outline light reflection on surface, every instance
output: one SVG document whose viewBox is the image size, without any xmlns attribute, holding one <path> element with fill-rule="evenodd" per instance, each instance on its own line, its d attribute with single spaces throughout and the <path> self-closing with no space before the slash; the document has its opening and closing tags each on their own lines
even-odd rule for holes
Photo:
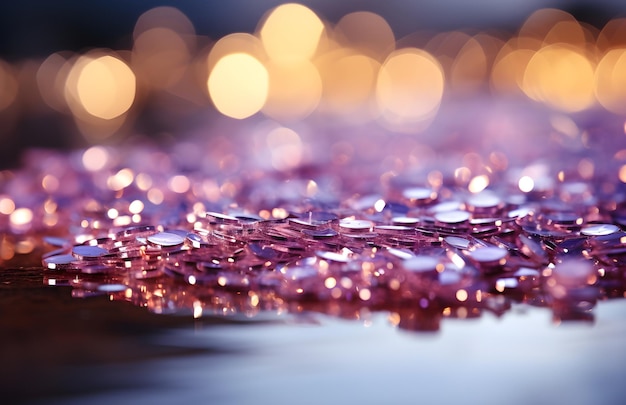
<svg viewBox="0 0 626 405">
<path fill-rule="evenodd" d="M 152 370 L 139 373 L 153 382 L 148 389 L 113 390 L 95 395 L 64 398 L 57 403 L 106 403 L 131 400 L 137 397 L 157 403 L 213 399 L 225 404 L 260 403 L 291 404 L 296 396 L 302 403 L 343 402 L 377 403 L 382 400 L 400 403 L 419 401 L 443 403 L 456 403 L 468 400 L 468 392 L 486 404 L 500 404 L 503 397 L 511 404 L 566 402 L 572 404 L 615 403 L 625 394 L 619 378 L 624 358 L 620 338 L 626 331 L 618 320 L 626 316 L 623 306 L 604 302 L 599 308 L 599 320 L 593 329 L 584 325 L 546 326 L 545 313 L 522 306 L 516 307 L 516 317 L 483 317 L 470 322 L 454 320 L 445 321 L 444 332 L 436 336 L 399 333 L 387 325 L 405 322 L 398 313 L 368 315 L 362 322 L 370 327 L 354 327 L 354 322 L 306 314 L 296 318 L 282 318 L 283 324 L 198 327 L 193 330 L 172 331 L 161 336 L 159 341 L 166 346 L 175 340 L 181 348 L 217 347 L 226 354 L 147 361 L 142 365 L 109 366 L 110 375 L 133 376 L 140 370 Z M 454 389 L 443 389 L 442 383 L 454 385 Z"/>
</svg>

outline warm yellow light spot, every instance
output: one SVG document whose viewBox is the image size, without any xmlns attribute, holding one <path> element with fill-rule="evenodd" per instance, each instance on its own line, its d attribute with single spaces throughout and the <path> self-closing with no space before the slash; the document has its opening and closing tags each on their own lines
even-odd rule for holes
<svg viewBox="0 0 626 405">
<path fill-rule="evenodd" d="M 601 59 L 596 69 L 595 76 L 595 94 L 600 104 L 609 111 L 619 114 L 626 114 L 626 78 L 626 48 L 616 48 L 608 51 Z"/>
<path fill-rule="evenodd" d="M 182 175 L 176 175 L 171 178 L 168 182 L 168 188 L 174 192 L 180 194 L 185 193 L 189 190 L 191 186 L 191 182 L 186 176 Z"/>
<path fill-rule="evenodd" d="M 608 22 L 602 29 L 598 36 L 596 45 L 600 51 L 605 52 L 612 48 L 621 48 L 626 47 L 626 18 L 615 18 Z"/>
<path fill-rule="evenodd" d="M 503 51 L 498 57 L 494 63 L 491 74 L 491 85 L 494 90 L 504 93 L 522 93 L 524 74 L 528 63 L 534 55 L 535 51 L 528 49 L 515 49 Z"/>
<path fill-rule="evenodd" d="M 400 324 L 401 318 L 400 314 L 399 314 L 396 312 L 391 312 L 388 316 L 388 320 L 393 326 L 397 326 Z"/>
<path fill-rule="evenodd" d="M 203 309 L 202 303 L 199 301 L 194 301 L 193 306 L 193 315 L 194 319 L 197 319 L 202 317 Z"/>
<path fill-rule="evenodd" d="M 560 21 L 553 25 L 543 39 L 545 44 L 567 43 L 579 46 L 584 46 L 587 42 L 587 34 L 588 34 L 578 21 L 573 18 L 568 20 Z M 591 39 L 591 35 L 589 35 L 589 39 Z"/>
<path fill-rule="evenodd" d="M 107 55 L 88 61 L 81 69 L 76 84 L 76 92 L 83 108 L 93 116 L 104 119 L 112 119 L 126 113 L 134 102 L 136 86 L 134 74 L 128 65 L 114 56 Z"/>
<path fill-rule="evenodd" d="M 133 38 L 136 40 L 143 32 L 156 27 L 166 27 L 178 33 L 182 34 L 191 35 L 195 34 L 195 30 L 192 23 L 186 15 L 175 7 L 165 6 L 161 6 L 159 7 L 155 7 L 145 12 L 137 19 L 133 33 Z"/>
<path fill-rule="evenodd" d="M 324 30 L 324 25 L 317 15 L 311 9 L 299 4 L 289 3 L 278 6 L 269 14 L 260 31 L 260 38 L 267 53 L 272 60 L 281 64 L 298 63 L 310 59 L 315 53 Z"/>
<path fill-rule="evenodd" d="M 196 215 L 192 213 L 188 213 L 186 216 L 186 219 L 188 223 L 193 224 L 197 223 L 197 219 Z"/>
<path fill-rule="evenodd" d="M 359 298 L 364 301 L 368 301 L 371 297 L 371 292 L 369 289 L 365 288 L 359 291 Z"/>
<path fill-rule="evenodd" d="M 381 64 L 369 57 L 361 54 L 344 54 L 347 52 L 339 51 L 329 56 L 320 62 L 320 69 L 323 80 L 323 96 L 324 106 L 330 114 L 341 115 L 364 115 L 366 118 L 373 115 L 373 106 L 371 101 L 374 94 L 377 75 Z"/>
<path fill-rule="evenodd" d="M 534 188 L 534 180 L 529 176 L 523 176 L 519 179 L 518 184 L 519 190 L 525 193 L 527 193 L 533 190 Z"/>
<path fill-rule="evenodd" d="M 340 285 L 345 289 L 349 289 L 353 287 L 353 281 L 348 277 L 342 277 L 340 280 Z"/>
<path fill-rule="evenodd" d="M 6 239 L 2 239 L 4 240 L 0 240 L 0 259 L 5 260 L 11 260 L 15 255 L 15 249 L 13 244 L 8 242 Z"/>
<path fill-rule="evenodd" d="M 114 218 L 113 219 L 113 226 L 117 227 L 121 227 L 130 225 L 132 223 L 132 219 L 130 216 L 126 215 L 119 215 Z"/>
<path fill-rule="evenodd" d="M 185 71 L 188 67 L 196 41 L 195 30 L 190 20 L 180 11 L 173 7 L 156 7 L 141 15 L 137 21 L 133 34 L 132 66 L 144 83 L 159 89 L 171 88 L 183 78 Z"/>
<path fill-rule="evenodd" d="M 259 111 L 265 103 L 268 95 L 269 83 L 268 71 L 258 59 L 246 53 L 234 53 L 222 57 L 216 64 L 210 74 L 207 83 L 209 94 L 217 109 L 223 114 L 233 118 L 242 119 L 253 115 Z"/>
<path fill-rule="evenodd" d="M 527 65 L 523 82 L 523 89 L 526 94 L 537 101 L 543 102 L 555 108 L 569 112 L 581 111 L 592 106 L 595 101 L 594 90 L 594 65 L 591 61 L 583 52 L 577 48 L 563 44 L 548 45 L 536 52 Z"/>
<path fill-rule="evenodd" d="M 324 260 L 320 260 L 318 263 L 319 269 L 321 274 L 326 274 L 328 270 L 329 266 L 329 264 L 328 262 Z"/>
<path fill-rule="evenodd" d="M 459 183 L 466 183 L 470 181 L 471 174 L 472 174 L 470 169 L 466 167 L 463 166 L 456 169 L 455 168 L 454 174 L 455 180 Z"/>
<path fill-rule="evenodd" d="M 0 199 L 0 213 L 6 215 L 10 215 L 15 209 L 15 204 L 13 200 L 8 197 L 3 197 L 1 198 Z"/>
<path fill-rule="evenodd" d="M 123 189 L 131 185 L 134 179 L 134 172 L 130 169 L 127 168 L 119 170 L 115 175 L 110 176 L 107 181 L 107 184 L 110 190 L 118 191 Z"/>
<path fill-rule="evenodd" d="M 82 162 L 84 167 L 89 171 L 98 171 L 104 168 L 107 164 L 109 159 L 109 155 L 107 151 L 104 147 L 98 146 L 94 146 L 89 148 L 83 153 L 82 158 Z"/>
<path fill-rule="evenodd" d="M 66 51 L 61 53 L 54 53 L 50 55 L 42 62 L 37 71 L 36 76 L 37 87 L 42 99 L 50 108 L 60 112 L 66 112 L 67 108 L 67 103 L 64 97 L 64 88 L 67 75 L 70 70 L 72 64 L 67 61 L 71 58 L 71 54 Z"/>
<path fill-rule="evenodd" d="M 271 214 L 272 212 L 272 217 L 276 219 L 286 219 L 289 214 L 287 210 L 283 208 L 273 208 Z"/>
<path fill-rule="evenodd" d="M 149 190 L 153 183 L 152 180 L 151 176 L 145 173 L 140 173 L 136 175 L 135 181 L 137 186 L 140 190 L 145 191 Z"/>
<path fill-rule="evenodd" d="M 392 29 L 384 18 L 374 13 L 365 11 L 356 11 L 348 14 L 342 17 L 335 27 L 335 33 L 338 41 L 343 45 L 357 50 L 380 61 L 384 60 L 387 55 L 395 49 L 395 38 Z"/>
<path fill-rule="evenodd" d="M 620 167 L 619 172 L 619 179 L 624 183 L 626 183 L 626 165 L 624 165 Z"/>
<path fill-rule="evenodd" d="M 376 90 L 376 99 L 382 114 L 389 123 L 396 124 L 406 124 L 426 121 L 433 118 L 439 107 L 444 92 L 444 75 L 441 67 L 435 58 L 425 51 L 414 48 L 405 48 L 392 53 L 385 62 L 379 72 Z"/>
<path fill-rule="evenodd" d="M 207 58 L 207 63 L 208 71 L 212 70 L 218 61 L 229 54 L 242 53 L 250 55 L 263 62 L 266 57 L 264 53 L 263 46 L 260 40 L 254 35 L 247 33 L 232 33 L 221 38 L 212 46 Z"/>
<path fill-rule="evenodd" d="M 489 177 L 486 175 L 480 175 L 471 179 L 468 186 L 468 190 L 472 193 L 479 193 L 489 186 Z"/>
<path fill-rule="evenodd" d="M 21 226 L 30 224 L 33 218 L 33 212 L 28 208 L 18 208 L 11 213 L 9 218 L 12 225 Z"/>
<path fill-rule="evenodd" d="M 142 212 L 144 208 L 144 203 L 140 200 L 133 200 L 129 205 L 129 212 L 132 214 L 138 214 Z"/>
<path fill-rule="evenodd" d="M 263 114 L 280 121 L 295 121 L 307 117 L 316 109 L 320 102 L 322 95 L 322 81 L 317 68 L 308 60 L 297 64 L 281 65 L 271 63 L 267 65 L 269 76 L 269 90 L 266 102 L 262 109 Z"/>
<path fill-rule="evenodd" d="M 271 155 L 271 162 L 273 167 L 278 170 L 288 170 L 296 167 L 301 163 L 303 151 L 303 145 L 299 135 L 294 131 L 288 128 L 282 127 L 278 127 L 270 132 L 267 136 L 267 142 Z"/>
<path fill-rule="evenodd" d="M 461 302 L 465 302 L 468 298 L 468 294 L 466 290 L 462 289 L 459 289 L 456 293 L 456 299 Z"/>
<path fill-rule="evenodd" d="M 156 205 L 160 205 L 164 200 L 164 195 L 162 191 L 156 188 L 151 188 L 147 193 L 147 197 L 150 202 Z"/>
<path fill-rule="evenodd" d="M 46 191 L 51 193 L 56 191 L 60 185 L 59 180 L 57 177 L 51 174 L 46 174 L 42 180 L 42 186 Z"/>
<path fill-rule="evenodd" d="M 475 298 L 477 302 L 481 302 L 482 300 L 482 291 L 480 290 L 476 290 L 475 297 Z"/>
<path fill-rule="evenodd" d="M 570 14 L 564 11 L 553 8 L 544 8 L 536 11 L 531 14 L 524 23 L 519 32 L 519 37 L 533 37 L 543 40 L 547 37 L 551 30 L 561 22 L 566 21 L 575 21 L 574 17 Z"/>
<path fill-rule="evenodd" d="M 107 212 L 107 217 L 111 219 L 116 219 L 119 215 L 119 214 L 118 210 L 114 208 L 110 208 Z"/>
<path fill-rule="evenodd" d="M 337 282 L 335 278 L 333 277 L 330 277 L 326 278 L 324 283 L 325 287 L 329 289 L 333 289 L 337 284 Z"/>
<path fill-rule="evenodd" d="M 450 77 L 450 85 L 453 90 L 465 93 L 477 91 L 482 84 L 486 81 L 487 73 L 487 57 L 480 43 L 475 38 L 470 38 L 460 50 L 451 66 Z"/>
</svg>

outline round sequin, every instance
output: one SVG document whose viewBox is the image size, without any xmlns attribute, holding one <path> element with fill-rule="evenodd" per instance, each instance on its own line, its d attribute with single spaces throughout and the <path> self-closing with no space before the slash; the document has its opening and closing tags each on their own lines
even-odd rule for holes
<svg viewBox="0 0 626 405">
<path fill-rule="evenodd" d="M 590 225 L 585 227 L 580 230 L 581 234 L 588 236 L 604 236 L 612 234 L 617 232 L 621 229 L 615 225 L 611 224 L 596 224 Z"/>
<path fill-rule="evenodd" d="M 169 247 L 176 246 L 180 245 L 184 243 L 184 237 L 180 235 L 175 233 L 165 232 L 161 232 L 147 237 L 147 241 L 155 245 L 158 245 L 164 247 Z"/>
<path fill-rule="evenodd" d="M 79 245 L 72 248 L 72 253 L 76 258 L 83 259 L 95 259 L 103 256 L 107 254 L 108 250 L 97 246 L 83 245 Z"/>
</svg>

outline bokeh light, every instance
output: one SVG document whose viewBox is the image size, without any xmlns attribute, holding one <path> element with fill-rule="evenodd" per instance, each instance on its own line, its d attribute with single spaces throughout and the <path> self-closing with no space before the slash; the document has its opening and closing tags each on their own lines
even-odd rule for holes
<svg viewBox="0 0 626 405">
<path fill-rule="evenodd" d="M 534 54 L 528 63 L 524 76 L 523 83 L 524 92 L 531 98 L 537 101 L 541 101 L 556 108 L 569 112 L 581 111 L 592 106 L 595 101 L 594 90 L 594 64 L 580 49 L 564 44 L 554 44 L 542 48 Z"/>
<path fill-rule="evenodd" d="M 135 77 L 128 65 L 118 58 L 110 55 L 106 55 L 88 61 L 81 69 L 76 82 L 76 93 L 84 109 L 93 116 L 104 119 L 112 119 L 126 113 L 131 106 L 135 97 Z"/>
<path fill-rule="evenodd" d="M 444 76 L 441 66 L 433 56 L 422 50 L 414 48 L 405 48 L 393 52 L 384 63 L 379 73 L 376 90 L 376 97 L 382 113 L 388 123 L 401 125 L 405 123 L 413 124 L 425 122 L 433 117 L 440 105 L 444 89 Z M 408 130 L 415 127 L 411 126 Z"/>
<path fill-rule="evenodd" d="M 279 6 L 272 10 L 260 28 L 260 37 L 267 53 L 274 63 L 281 64 L 298 64 L 311 59 L 315 53 L 324 30 L 324 25 L 318 16 L 310 9 L 302 5 L 294 3 L 287 3 Z"/>
<path fill-rule="evenodd" d="M 137 18 L 128 49 L 85 49 L 77 52 L 60 50 L 39 59 L 17 62 L 0 60 L 0 113 L 7 132 L 25 115 L 34 112 L 51 113 L 67 121 L 91 144 L 131 136 L 137 123 L 157 132 L 180 128 L 189 116 L 201 117 L 211 108 L 228 117 L 242 119 L 261 114 L 284 125 L 306 120 L 322 120 L 339 124 L 372 122 L 390 131 L 419 133 L 436 121 L 441 107 L 477 96 L 516 97 L 568 114 L 600 108 L 619 115 L 626 115 L 626 18 L 614 18 L 601 27 L 577 20 L 571 13 L 553 8 L 540 9 L 529 15 L 516 31 L 475 30 L 425 31 L 415 26 L 416 31 L 397 38 L 393 27 L 382 15 L 369 11 L 351 11 L 327 21 L 312 7 L 289 2 L 268 10 L 248 32 L 235 32 L 215 38 L 199 35 L 189 17 L 175 7 L 154 7 Z"/>
<path fill-rule="evenodd" d="M 267 69 L 254 57 L 245 53 L 233 53 L 222 57 L 216 64 L 211 72 L 207 84 L 209 93 L 217 109 L 225 115 L 239 119 L 246 118 L 258 112 L 264 105 L 268 96 L 269 80 Z"/>
<path fill-rule="evenodd" d="M 58 52 L 50 55 L 41 63 L 37 72 L 36 77 L 39 92 L 44 102 L 51 108 L 59 112 L 65 112 L 69 109 L 64 96 L 65 81 L 72 65 L 68 62 L 74 56 L 68 52 Z"/>
<path fill-rule="evenodd" d="M 320 101 L 322 93 L 322 81 L 316 66 L 306 60 L 297 64 L 283 65 L 270 63 L 267 67 L 269 74 L 269 91 L 267 101 L 263 108 L 263 113 L 272 118 L 282 121 L 293 121 L 305 118 L 316 109 Z"/>
<path fill-rule="evenodd" d="M 326 112 L 340 117 L 345 116 L 370 118 L 374 109 L 372 101 L 379 69 L 381 65 L 378 61 L 366 55 L 344 49 L 330 53 L 318 63 L 323 82 L 323 106 L 319 107 Z"/>
<path fill-rule="evenodd" d="M 393 31 L 386 20 L 382 17 L 374 13 L 365 11 L 360 11 L 347 14 L 340 19 L 335 28 L 334 32 L 337 41 L 345 47 L 355 49 L 359 52 L 379 61 L 383 62 L 388 54 L 395 50 L 395 39 Z"/>
<path fill-rule="evenodd" d="M 132 66 L 145 84 L 151 88 L 165 89 L 170 88 L 180 81 L 188 68 L 196 43 L 194 26 L 183 13 L 172 7 L 156 7 L 141 15 L 136 23 L 133 35 L 134 39 L 132 58 Z"/>
<path fill-rule="evenodd" d="M 608 51 L 601 59 L 596 69 L 595 76 L 595 94 L 599 102 L 604 108 L 617 114 L 626 114 L 626 48 L 616 48 Z"/>
</svg>

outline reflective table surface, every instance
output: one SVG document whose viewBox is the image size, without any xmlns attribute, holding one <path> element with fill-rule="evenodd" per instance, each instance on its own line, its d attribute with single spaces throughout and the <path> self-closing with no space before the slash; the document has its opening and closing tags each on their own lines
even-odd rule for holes
<svg viewBox="0 0 626 405">
<path fill-rule="evenodd" d="M 444 319 L 438 332 L 415 333 L 397 328 L 386 313 L 363 314 L 363 320 L 343 319 L 309 311 L 298 314 L 222 317 L 207 317 L 195 320 L 187 316 L 155 315 L 124 302 L 108 302 L 107 297 L 73 300 L 68 287 L 42 286 L 36 270 L 2 271 L 0 296 L 2 369 L 1 388 L 9 403 L 71 404 L 88 403 L 134 403 L 146 400 L 156 404 L 181 402 L 233 404 L 274 403 L 416 403 L 537 403 L 602 404 L 619 403 L 626 393 L 622 378 L 626 353 L 623 348 L 623 337 L 626 332 L 626 304 L 621 300 L 601 301 L 594 310 L 595 320 L 554 323 L 550 311 L 520 304 L 501 317 L 488 313 L 474 319 Z"/>
</svg>

